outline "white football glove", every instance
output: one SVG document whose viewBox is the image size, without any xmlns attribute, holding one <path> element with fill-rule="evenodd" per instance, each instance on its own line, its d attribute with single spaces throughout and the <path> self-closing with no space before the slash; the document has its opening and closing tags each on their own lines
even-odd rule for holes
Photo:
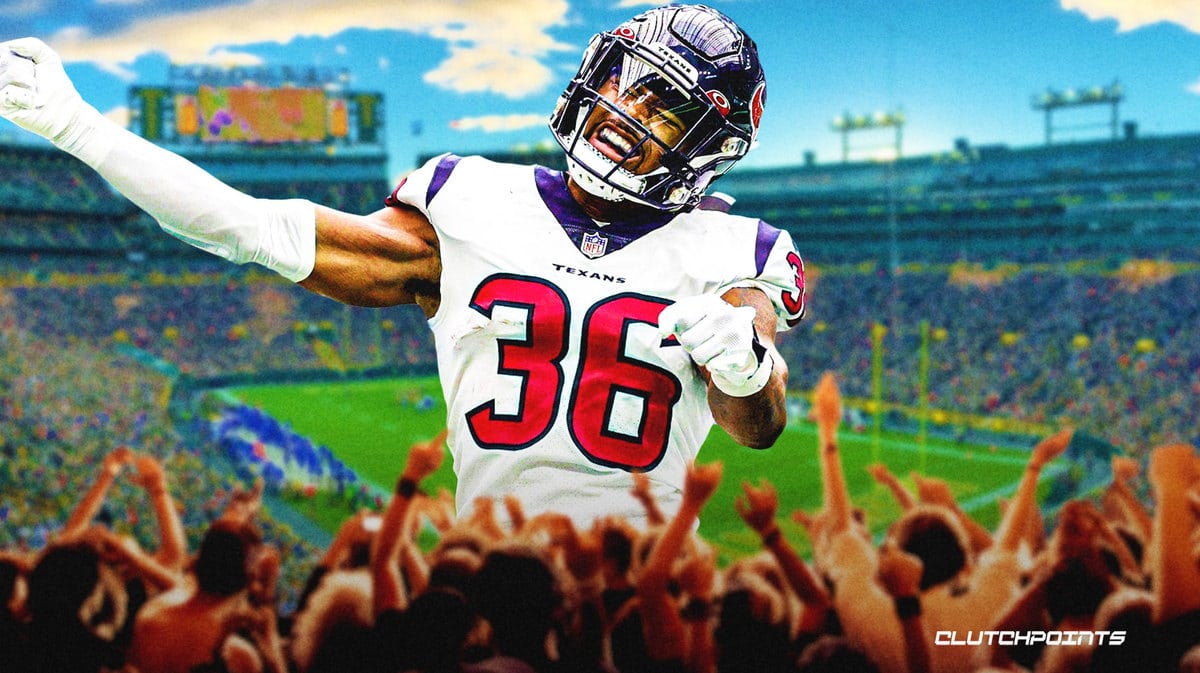
<svg viewBox="0 0 1200 673">
<path fill-rule="evenodd" d="M 0 43 L 0 115 L 24 129 L 50 140 L 58 147 L 94 166 L 102 159 L 108 148 L 102 143 L 90 143 L 98 120 L 104 119 L 95 108 L 83 101 L 66 74 L 59 55 L 38 38 L 22 38 Z"/>
<path fill-rule="evenodd" d="M 771 356 L 757 340 L 754 327 L 755 309 L 749 306 L 734 307 L 716 295 L 699 295 L 682 299 L 663 309 L 659 317 L 659 332 L 664 338 L 674 335 L 696 364 L 706 368 L 718 389 L 732 397 L 746 397 L 764 389 L 774 368 Z"/>
</svg>

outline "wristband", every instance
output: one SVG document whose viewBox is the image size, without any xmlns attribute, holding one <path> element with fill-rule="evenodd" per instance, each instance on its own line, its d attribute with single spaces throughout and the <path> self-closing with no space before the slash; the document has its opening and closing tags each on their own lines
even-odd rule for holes
<svg viewBox="0 0 1200 673">
<path fill-rule="evenodd" d="M 418 485 L 416 481 L 410 478 L 404 477 L 399 480 L 396 487 L 396 494 L 407 499 L 411 499 L 417 491 Z"/>
<path fill-rule="evenodd" d="M 777 526 L 773 526 L 768 532 L 762 535 L 762 544 L 766 547 L 772 546 L 777 542 L 778 542 L 781 536 L 781 529 Z"/>
<path fill-rule="evenodd" d="M 747 397 L 761 391 L 768 383 L 773 372 L 773 358 L 764 348 L 756 369 L 746 377 L 732 377 L 728 374 L 723 372 L 712 372 L 712 379 L 717 388 L 726 395 L 733 397 Z"/>
<path fill-rule="evenodd" d="M 921 605 L 919 597 L 915 596 L 894 597 L 894 606 L 898 617 L 902 620 L 909 619 L 921 615 Z"/>
</svg>

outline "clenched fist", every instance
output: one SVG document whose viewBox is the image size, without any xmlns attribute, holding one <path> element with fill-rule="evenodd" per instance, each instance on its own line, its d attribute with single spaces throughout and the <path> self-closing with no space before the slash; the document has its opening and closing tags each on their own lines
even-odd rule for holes
<svg viewBox="0 0 1200 673">
<path fill-rule="evenodd" d="M 659 332 L 665 337 L 674 335 L 695 363 L 707 369 L 718 389 L 732 397 L 745 397 L 756 393 L 766 386 L 772 370 L 772 361 L 766 350 L 757 340 L 754 327 L 755 309 L 749 306 L 733 306 L 716 295 L 699 295 L 682 299 L 663 309 L 659 317 Z"/>
<path fill-rule="evenodd" d="M 103 143 L 92 142 L 96 124 L 104 119 L 96 109 L 84 102 L 67 76 L 59 55 L 38 38 L 22 38 L 0 43 L 0 115 L 27 130 L 51 141 L 58 147 L 94 166 L 108 152 Z"/>
</svg>

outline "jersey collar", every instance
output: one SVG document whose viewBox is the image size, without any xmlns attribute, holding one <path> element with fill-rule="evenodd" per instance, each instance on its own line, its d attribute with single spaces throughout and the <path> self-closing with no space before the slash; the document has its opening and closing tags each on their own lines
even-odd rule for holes
<svg viewBox="0 0 1200 673">
<path fill-rule="evenodd" d="M 619 250 L 649 233 L 665 225 L 675 217 L 675 213 L 663 212 L 652 212 L 649 216 L 635 219 L 614 221 L 602 227 L 587 215 L 568 190 L 563 172 L 539 166 L 535 166 L 535 178 L 538 191 L 543 201 L 580 252 L 588 258 L 597 258 Z"/>
</svg>

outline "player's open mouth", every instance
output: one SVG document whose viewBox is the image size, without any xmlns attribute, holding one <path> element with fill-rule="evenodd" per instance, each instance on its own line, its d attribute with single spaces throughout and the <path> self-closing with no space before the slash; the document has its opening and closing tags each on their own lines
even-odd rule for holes
<svg viewBox="0 0 1200 673">
<path fill-rule="evenodd" d="M 634 149 L 635 145 L 631 137 L 615 124 L 606 121 L 594 132 L 589 140 L 590 144 L 598 150 L 605 156 L 616 163 L 620 163 L 627 159 L 636 159 L 636 154 L 631 157 L 630 152 Z"/>
</svg>

